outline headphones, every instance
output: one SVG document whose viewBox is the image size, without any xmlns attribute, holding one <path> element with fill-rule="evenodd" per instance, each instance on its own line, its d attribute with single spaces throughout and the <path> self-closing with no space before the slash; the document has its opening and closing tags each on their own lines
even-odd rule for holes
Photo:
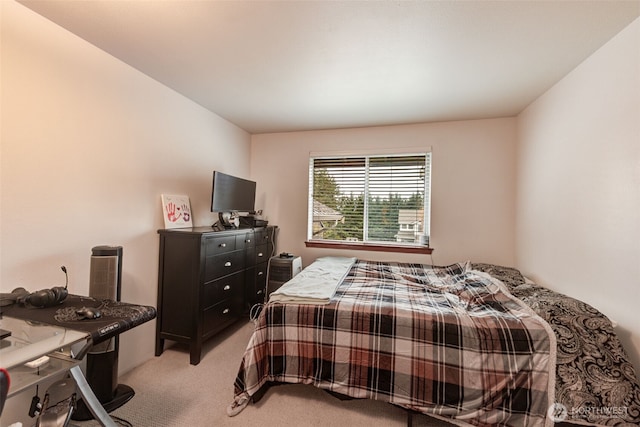
<svg viewBox="0 0 640 427">
<path fill-rule="evenodd" d="M 68 275 L 65 265 L 60 268 L 65 273 L 66 283 L 64 287 L 59 286 L 41 290 L 31 293 L 29 293 L 25 288 L 17 288 L 12 291 L 12 293 L 17 295 L 16 301 L 21 304 L 38 308 L 52 307 L 61 303 L 68 297 Z"/>
</svg>

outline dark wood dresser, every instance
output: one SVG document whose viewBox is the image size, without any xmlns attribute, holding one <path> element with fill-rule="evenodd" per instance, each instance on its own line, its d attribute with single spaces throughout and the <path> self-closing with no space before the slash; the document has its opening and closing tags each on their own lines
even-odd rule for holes
<svg viewBox="0 0 640 427">
<path fill-rule="evenodd" d="M 155 355 L 159 356 L 163 352 L 165 339 L 190 344 L 190 363 L 196 365 L 200 362 L 203 342 L 241 318 L 248 317 L 249 310 L 256 303 L 263 302 L 266 285 L 268 260 L 275 254 L 276 226 L 257 228 L 241 228 L 217 231 L 210 227 L 181 228 L 160 230 L 157 319 Z"/>
</svg>

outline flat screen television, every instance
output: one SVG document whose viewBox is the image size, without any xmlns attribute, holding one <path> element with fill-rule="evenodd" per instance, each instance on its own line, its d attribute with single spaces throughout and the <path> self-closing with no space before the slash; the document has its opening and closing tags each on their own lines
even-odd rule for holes
<svg viewBox="0 0 640 427">
<path fill-rule="evenodd" d="M 222 173 L 218 171 L 214 171 L 213 176 L 211 207 L 211 212 L 216 212 L 220 213 L 227 212 L 255 212 L 256 182 Z"/>
</svg>

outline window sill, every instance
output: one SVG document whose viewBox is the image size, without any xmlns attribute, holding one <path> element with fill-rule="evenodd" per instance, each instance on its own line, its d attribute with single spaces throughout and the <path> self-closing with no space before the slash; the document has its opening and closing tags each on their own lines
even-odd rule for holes
<svg viewBox="0 0 640 427">
<path fill-rule="evenodd" d="M 433 248 L 425 246 L 409 245 L 387 244 L 362 243 L 333 241 L 305 241 L 306 247 L 317 248 L 323 248 L 357 250 L 369 251 L 392 252 L 408 253 L 429 254 L 433 253 Z"/>
</svg>

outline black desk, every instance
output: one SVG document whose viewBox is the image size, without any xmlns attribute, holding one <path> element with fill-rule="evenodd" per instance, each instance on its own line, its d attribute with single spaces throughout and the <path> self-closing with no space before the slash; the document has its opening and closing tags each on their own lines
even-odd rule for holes
<svg viewBox="0 0 640 427">
<path fill-rule="evenodd" d="M 94 345 L 107 340 L 156 317 L 156 311 L 155 307 L 131 304 L 109 300 L 100 300 L 90 297 L 75 295 L 69 295 L 60 305 L 46 308 L 37 308 L 27 307 L 17 304 L 2 308 L 2 314 L 12 317 L 30 321 L 35 321 L 89 333 Z M 102 314 L 99 319 L 83 320 L 76 314 L 76 310 L 84 307 L 98 308 Z"/>
<path fill-rule="evenodd" d="M 72 356 L 79 360 L 83 358 L 92 346 L 105 341 L 150 320 L 156 318 L 156 311 L 155 307 L 131 304 L 109 300 L 98 300 L 94 298 L 75 295 L 69 295 L 62 304 L 47 308 L 37 308 L 27 307 L 17 304 L 2 308 L 2 315 L 31 322 L 37 322 L 87 333 L 87 344 L 77 353 Z M 87 406 L 96 419 L 104 426 L 110 426 L 114 425 L 110 418 L 91 389 L 78 365 L 69 369 Z M 99 308 L 102 317 L 95 319 L 82 319 L 75 312 L 82 307 Z"/>
</svg>

